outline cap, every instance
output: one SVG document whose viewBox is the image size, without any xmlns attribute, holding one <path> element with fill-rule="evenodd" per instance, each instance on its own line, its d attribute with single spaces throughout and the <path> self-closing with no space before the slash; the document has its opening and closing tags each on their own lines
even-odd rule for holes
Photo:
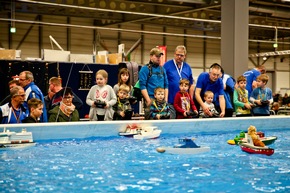
<svg viewBox="0 0 290 193">
<path fill-rule="evenodd" d="M 153 48 L 152 50 L 151 48 L 150 55 L 160 56 L 163 55 L 162 51 L 158 48 Z"/>
</svg>

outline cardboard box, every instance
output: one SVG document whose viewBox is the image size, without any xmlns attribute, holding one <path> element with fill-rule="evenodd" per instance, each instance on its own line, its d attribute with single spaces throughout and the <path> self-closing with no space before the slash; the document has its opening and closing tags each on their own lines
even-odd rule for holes
<svg viewBox="0 0 290 193">
<path fill-rule="evenodd" d="M 12 60 L 16 59 L 16 50 L 0 50 L 0 59 L 5 59 Z"/>
<path fill-rule="evenodd" d="M 108 64 L 109 63 L 108 60 L 108 56 L 106 55 L 97 55 L 96 58 L 96 63 L 99 64 Z"/>
<path fill-rule="evenodd" d="M 43 49 L 42 52 L 42 59 L 45 61 L 50 61 L 65 62 L 69 62 L 70 51 L 53 50 L 47 49 Z"/>
<path fill-rule="evenodd" d="M 113 54 L 108 54 L 109 64 L 118 64 L 123 61 L 122 54 L 123 53 L 115 53 Z"/>
<path fill-rule="evenodd" d="M 91 54 L 70 54 L 70 62 L 85 63 L 91 63 L 95 62 L 93 60 L 93 55 Z"/>
</svg>

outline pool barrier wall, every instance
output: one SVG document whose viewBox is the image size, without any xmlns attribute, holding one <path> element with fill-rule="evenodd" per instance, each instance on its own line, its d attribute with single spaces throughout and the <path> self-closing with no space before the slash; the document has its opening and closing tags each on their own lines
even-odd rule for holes
<svg viewBox="0 0 290 193">
<path fill-rule="evenodd" d="M 290 129 L 290 116 L 269 116 L 267 117 L 237 117 L 225 118 L 191 119 L 167 120 L 140 120 L 132 121 L 134 120 L 126 121 L 91 121 L 69 122 L 56 123 L 12 124 L 1 124 L 0 128 L 5 128 L 11 131 L 20 132 L 24 127 L 27 131 L 32 132 L 34 141 L 40 140 L 61 139 L 78 139 L 94 137 L 103 137 L 118 136 L 119 130 L 124 128 L 129 124 L 137 124 L 141 126 L 145 126 L 149 125 L 156 126 L 161 129 L 163 134 L 182 134 L 186 133 L 189 134 L 208 133 L 212 134 L 217 133 L 224 133 L 236 131 L 239 132 L 247 129 L 250 125 L 254 125 L 258 131 L 263 131 L 281 129 Z"/>
</svg>

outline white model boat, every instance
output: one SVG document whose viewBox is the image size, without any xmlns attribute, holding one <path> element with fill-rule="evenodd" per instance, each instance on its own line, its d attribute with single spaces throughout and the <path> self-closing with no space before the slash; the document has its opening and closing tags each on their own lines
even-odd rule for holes
<svg viewBox="0 0 290 193">
<path fill-rule="evenodd" d="M 125 129 L 119 132 L 119 135 L 121 136 L 130 137 L 134 137 L 132 136 L 137 135 L 137 130 L 142 128 L 136 124 L 131 124 L 133 125 L 127 125 Z"/>
<path fill-rule="evenodd" d="M 15 132 L 11 132 L 10 130 L 6 130 L 4 127 L 3 132 L 0 132 L 0 148 L 4 148 L 19 147 L 23 147 L 35 145 L 33 142 L 32 132 L 27 132 L 26 129 L 22 129 L 22 131 L 17 133 Z"/>
<path fill-rule="evenodd" d="M 158 127 L 154 126 L 148 126 L 146 127 L 137 129 L 137 134 L 132 137 L 135 139 L 140 139 L 138 140 L 147 139 L 154 139 L 159 137 L 162 131 L 163 130 L 159 130 Z"/>
<path fill-rule="evenodd" d="M 160 153 L 164 153 L 164 152 L 172 154 L 195 154 L 202 153 L 210 151 L 210 147 L 204 146 L 199 146 L 195 144 L 196 143 L 192 141 L 195 139 L 191 139 L 186 138 L 182 139 L 179 139 L 179 141 L 180 143 L 172 147 L 159 147 L 155 150 Z"/>
</svg>

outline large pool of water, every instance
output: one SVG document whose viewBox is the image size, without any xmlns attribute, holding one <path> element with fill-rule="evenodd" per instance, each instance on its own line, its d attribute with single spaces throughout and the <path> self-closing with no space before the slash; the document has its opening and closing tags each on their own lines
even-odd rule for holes
<svg viewBox="0 0 290 193">
<path fill-rule="evenodd" d="M 81 139 L 75 140 L 54 140 L 38 141 L 36 146 L 30 148 L 0 151 L 0 192 L 110 192 L 158 192 L 162 193 L 187 192 L 290 192 L 290 130 L 275 130 L 264 132 L 268 136 L 278 136 L 277 141 L 270 146 L 275 149 L 275 153 L 271 156 L 243 153 L 239 146 L 228 145 L 226 140 L 234 138 L 237 133 L 199 134 L 163 134 L 159 139 L 138 141 L 131 138 L 117 136 Z M 156 152 L 156 148 L 162 146 L 174 146 L 181 137 L 195 137 L 198 145 L 210 146 L 210 152 L 193 155 L 174 155 Z"/>
</svg>

